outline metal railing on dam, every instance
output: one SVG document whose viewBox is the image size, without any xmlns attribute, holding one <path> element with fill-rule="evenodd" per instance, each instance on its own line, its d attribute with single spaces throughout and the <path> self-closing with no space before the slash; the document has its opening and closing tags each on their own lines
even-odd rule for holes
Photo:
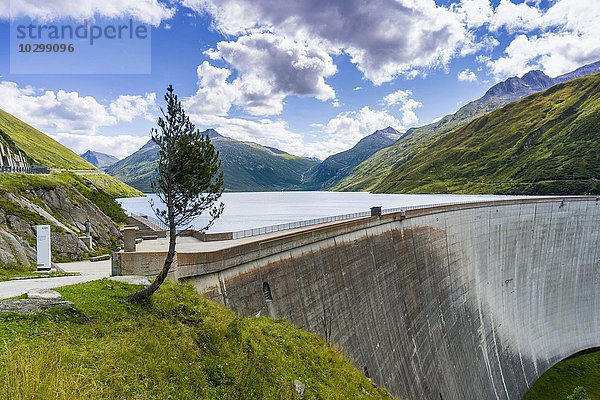
<svg viewBox="0 0 600 400">
<path fill-rule="evenodd" d="M 344 221 L 358 218 L 362 218 L 371 216 L 371 211 L 351 213 L 313 219 L 292 222 L 261 227 L 232 232 L 230 236 L 234 239 L 238 239 L 255 236 L 305 227 L 340 221 Z M 467 202 L 448 202 L 446 203 L 440 203 L 420 205 L 416 205 L 396 208 L 385 209 L 381 210 L 382 214 L 387 214 L 403 212 L 411 210 L 425 209 L 433 207 L 446 206 L 451 205 L 470 204 Z"/>
<path fill-rule="evenodd" d="M 142 218 L 147 225 L 152 228 L 156 230 L 169 230 L 168 225 L 163 222 L 157 218 L 156 217 L 152 217 L 145 213 L 133 212 L 129 212 L 126 214 L 130 217 L 137 217 Z"/>
<path fill-rule="evenodd" d="M 232 232 L 232 238 L 237 239 L 261 235 L 269 233 L 282 231 L 304 227 L 312 226 L 321 224 L 346 220 L 370 216 L 370 212 L 360 212 L 327 217 L 320 218 L 273 225 L 250 229 Z"/>
<path fill-rule="evenodd" d="M 540 375 L 558 361 L 582 350 L 600 346 L 600 200 L 594 197 L 565 197 L 481 202 L 458 205 L 443 205 L 330 223 L 298 230 L 212 244 L 200 243 L 197 248 L 183 248 L 177 252 L 173 277 L 189 283 L 206 296 L 244 315 L 268 314 L 288 321 L 325 336 L 323 315 L 330 319 L 330 338 L 359 369 L 367 368 L 372 379 L 401 399 L 492 399 L 520 399 Z M 165 252 L 119 253 L 121 272 L 125 274 L 155 274 L 162 264 Z M 268 300 L 263 294 L 263 283 L 267 283 L 271 293 Z"/>
</svg>

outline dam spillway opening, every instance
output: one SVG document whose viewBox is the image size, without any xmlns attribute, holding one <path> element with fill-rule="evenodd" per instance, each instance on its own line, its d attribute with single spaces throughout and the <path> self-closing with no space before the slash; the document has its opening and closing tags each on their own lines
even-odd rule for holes
<svg viewBox="0 0 600 400">
<path fill-rule="evenodd" d="M 600 393 L 600 348 L 595 347 L 581 351 L 569 356 L 558 362 L 550 368 L 536 380 L 525 396 L 525 400 L 538 400 L 576 398 L 588 398 L 595 399 Z"/>
</svg>

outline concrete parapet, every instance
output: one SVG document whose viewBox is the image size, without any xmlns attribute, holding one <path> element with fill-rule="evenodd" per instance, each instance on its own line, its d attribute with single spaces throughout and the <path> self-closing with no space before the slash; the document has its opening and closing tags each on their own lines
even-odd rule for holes
<svg viewBox="0 0 600 400">
<path fill-rule="evenodd" d="M 193 237 L 203 242 L 223 241 L 228 240 L 233 240 L 233 232 L 206 233 L 193 230 L 186 230 L 188 231 L 181 232 L 179 236 L 186 236 Z"/>
<path fill-rule="evenodd" d="M 127 252 L 136 252 L 136 247 L 137 231 L 140 229 L 136 226 L 127 226 L 122 229 L 124 245 L 124 250 Z"/>
</svg>

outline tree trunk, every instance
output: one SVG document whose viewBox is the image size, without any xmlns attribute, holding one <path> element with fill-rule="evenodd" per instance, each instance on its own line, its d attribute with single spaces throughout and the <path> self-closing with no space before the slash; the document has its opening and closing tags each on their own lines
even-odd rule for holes
<svg viewBox="0 0 600 400">
<path fill-rule="evenodd" d="M 169 206 L 169 245 L 168 252 L 161 271 L 154 281 L 152 282 L 150 286 L 144 288 L 134 293 L 130 297 L 130 301 L 137 302 L 147 298 L 153 294 L 162 284 L 166 278 L 174 260 L 176 244 L 176 238 L 177 236 L 173 213 L 171 209 L 173 206 Z"/>
</svg>

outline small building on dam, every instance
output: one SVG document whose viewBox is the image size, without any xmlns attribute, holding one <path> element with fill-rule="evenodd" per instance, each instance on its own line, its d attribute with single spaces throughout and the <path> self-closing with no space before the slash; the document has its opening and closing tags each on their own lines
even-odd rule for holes
<svg viewBox="0 0 600 400">
<path fill-rule="evenodd" d="M 185 246 L 178 250 L 172 277 L 192 284 L 204 295 L 244 315 L 270 314 L 322 335 L 340 348 L 360 370 L 366 369 L 372 379 L 400 399 L 474 399 L 521 399 L 537 378 L 558 361 L 583 350 L 600 346 L 600 200 L 594 197 L 510 199 L 509 200 L 440 206 L 362 218 L 251 238 Z M 116 254 L 116 269 L 118 273 L 153 275 L 162 267 L 164 251 L 142 250 Z"/>
</svg>

